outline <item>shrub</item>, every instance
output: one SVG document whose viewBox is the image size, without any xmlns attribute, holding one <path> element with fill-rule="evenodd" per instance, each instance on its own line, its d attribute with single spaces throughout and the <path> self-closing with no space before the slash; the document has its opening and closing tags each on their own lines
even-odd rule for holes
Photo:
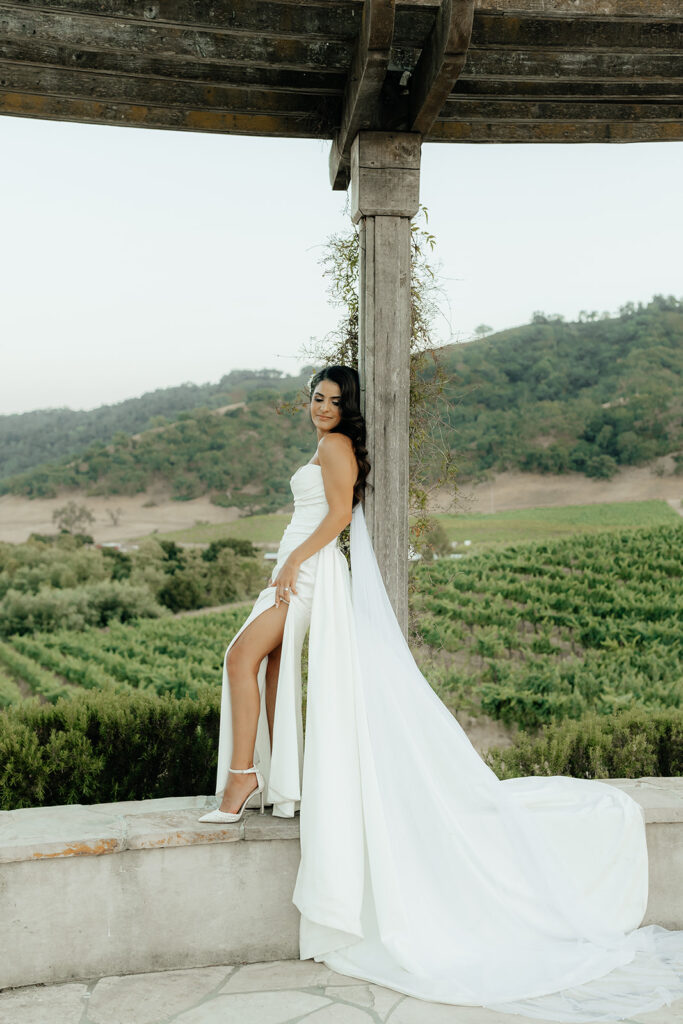
<svg viewBox="0 0 683 1024">
<path fill-rule="evenodd" d="M 194 698 L 179 698 L 143 693 L 119 694 L 89 692 L 45 706 L 29 700 L 0 714 L 0 809 L 9 810 L 21 807 L 134 800 L 183 795 L 214 793 L 221 692 L 207 687 Z"/>
<path fill-rule="evenodd" d="M 244 557 L 256 557 L 257 550 L 252 543 L 248 540 L 231 537 L 217 539 L 210 542 L 207 548 L 203 550 L 202 557 L 204 561 L 211 562 L 216 561 L 220 552 L 227 547 L 232 550 L 238 555 Z"/>
<path fill-rule="evenodd" d="M 164 585 L 159 591 L 157 596 L 160 602 L 174 613 L 179 611 L 196 609 L 202 607 L 205 603 L 205 592 L 201 589 L 197 580 L 189 572 L 179 572 L 168 576 Z"/>
<path fill-rule="evenodd" d="M 38 631 L 53 631 L 60 628 L 81 630 L 87 626 L 105 626 L 111 621 L 127 621 L 140 617 L 157 617 L 165 612 L 146 587 L 123 582 L 101 581 L 66 589 L 43 587 L 36 593 L 23 593 L 10 589 L 0 603 L 0 636 L 5 637 L 14 634 L 22 634 Z"/>
<path fill-rule="evenodd" d="M 566 721 L 545 727 L 538 736 L 523 735 L 509 748 L 491 748 L 484 759 L 501 779 L 534 775 L 541 776 L 564 775 L 581 778 L 635 778 L 647 776 L 673 777 L 683 775 L 683 709 L 650 710 L 638 708 L 610 716 L 603 716 L 592 712 L 577 720 Z"/>
</svg>

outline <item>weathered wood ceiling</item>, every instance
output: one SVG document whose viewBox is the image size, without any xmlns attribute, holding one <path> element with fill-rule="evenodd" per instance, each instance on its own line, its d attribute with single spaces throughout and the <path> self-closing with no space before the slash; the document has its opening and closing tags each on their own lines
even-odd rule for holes
<svg viewBox="0 0 683 1024">
<path fill-rule="evenodd" d="M 350 141 L 360 128 L 421 132 L 427 142 L 627 142 L 683 139 L 683 0 L 209 0 L 0 0 L 0 113 L 39 118 L 192 131 L 332 139 L 331 175 L 336 187 L 346 187 Z"/>
</svg>

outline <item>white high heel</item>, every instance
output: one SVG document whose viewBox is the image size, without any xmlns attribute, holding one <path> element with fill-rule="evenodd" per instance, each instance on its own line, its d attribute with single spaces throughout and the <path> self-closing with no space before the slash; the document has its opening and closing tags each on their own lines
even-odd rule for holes
<svg viewBox="0 0 683 1024">
<path fill-rule="evenodd" d="M 260 794 L 260 813 L 264 814 L 264 795 L 265 783 L 262 775 L 258 768 L 253 766 L 247 769 L 237 769 L 229 768 L 230 773 L 243 774 L 255 772 L 257 781 L 257 788 L 248 794 L 238 812 L 224 812 L 218 809 L 209 812 L 198 819 L 199 822 L 218 823 L 231 823 L 239 821 L 248 803 L 254 795 Z"/>
</svg>

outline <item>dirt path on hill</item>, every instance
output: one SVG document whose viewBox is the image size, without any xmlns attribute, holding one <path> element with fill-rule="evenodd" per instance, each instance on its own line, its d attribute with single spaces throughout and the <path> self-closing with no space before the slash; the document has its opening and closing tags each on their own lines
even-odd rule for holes
<svg viewBox="0 0 683 1024">
<path fill-rule="evenodd" d="M 665 500 L 682 516 L 683 476 L 673 476 L 666 460 L 661 460 L 666 475 L 658 476 L 649 466 L 624 469 L 609 481 L 590 479 L 578 474 L 560 476 L 506 472 L 482 484 L 463 484 L 455 508 L 449 506 L 449 498 L 443 491 L 433 491 L 429 504 L 430 511 L 472 512 L 485 513 L 531 508 L 659 499 Z M 238 508 L 224 508 L 214 505 L 205 497 L 183 502 L 170 500 L 167 494 L 156 491 L 133 496 L 76 497 L 77 502 L 85 505 L 95 514 L 95 522 L 87 529 L 97 543 L 129 540 L 155 532 L 162 533 L 189 528 L 202 523 L 220 524 L 233 522 L 240 517 Z M 23 542 L 31 532 L 52 533 L 55 529 L 52 519 L 53 511 L 66 503 L 72 495 L 64 494 L 54 499 L 28 499 L 13 495 L 0 496 L 0 541 Z"/>
<path fill-rule="evenodd" d="M 52 520 L 52 511 L 63 506 L 72 498 L 92 511 L 96 521 L 86 529 L 97 543 L 126 541 L 155 532 L 163 533 L 187 528 L 203 523 L 229 523 L 239 518 L 239 509 L 225 508 L 212 504 L 206 496 L 189 501 L 174 501 L 158 493 L 144 494 L 133 496 L 114 495 L 110 496 L 83 497 L 66 494 L 54 499 L 28 499 L 13 495 L 3 495 L 0 499 L 0 541 L 24 542 L 31 532 L 55 533 L 55 526 Z"/>
<path fill-rule="evenodd" d="M 448 498 L 443 492 L 434 492 L 430 506 L 432 511 L 457 511 L 463 513 L 489 513 L 529 508 L 596 504 L 657 499 L 665 500 L 682 516 L 683 477 L 669 474 L 660 477 L 649 467 L 631 467 L 621 471 L 610 480 L 595 480 L 576 473 L 561 476 L 513 472 L 501 473 L 489 482 L 477 484 L 463 483 L 455 510 L 447 508 Z"/>
</svg>

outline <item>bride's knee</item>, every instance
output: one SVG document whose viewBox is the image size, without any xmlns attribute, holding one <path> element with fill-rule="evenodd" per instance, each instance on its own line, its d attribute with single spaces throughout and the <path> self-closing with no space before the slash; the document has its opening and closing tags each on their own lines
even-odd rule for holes
<svg viewBox="0 0 683 1024">
<path fill-rule="evenodd" d="M 229 674 L 252 672 L 256 670 L 264 657 L 279 658 L 284 630 L 284 619 L 278 622 L 278 616 L 271 609 L 257 617 L 234 641 L 226 655 L 226 667 Z"/>
<path fill-rule="evenodd" d="M 237 676 L 255 672 L 261 663 L 264 657 L 268 657 L 267 669 L 271 670 L 280 663 L 280 657 L 282 650 L 282 642 L 271 651 L 262 650 L 260 646 L 248 639 L 244 640 L 239 636 L 228 651 L 225 657 L 225 667 L 229 676 L 233 678 Z"/>
<path fill-rule="evenodd" d="M 226 658 L 226 667 L 230 675 L 234 675 L 251 669 L 254 658 L 250 653 L 246 644 L 240 643 L 240 639 L 238 638 L 227 653 Z"/>
</svg>

